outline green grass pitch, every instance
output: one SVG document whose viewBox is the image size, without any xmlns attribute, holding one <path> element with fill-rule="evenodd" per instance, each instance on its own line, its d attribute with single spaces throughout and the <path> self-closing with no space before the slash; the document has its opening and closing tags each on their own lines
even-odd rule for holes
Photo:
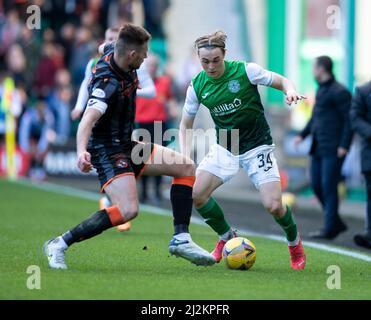
<svg viewBox="0 0 371 320">
<path fill-rule="evenodd" d="M 133 222 L 131 231 L 122 234 L 113 229 L 107 231 L 95 238 L 72 246 L 67 252 L 66 259 L 69 270 L 50 270 L 42 253 L 42 245 L 44 241 L 67 230 L 95 211 L 97 206 L 97 202 L 37 189 L 0 179 L 0 299 L 244 299 L 371 299 L 371 263 L 311 248 L 306 249 L 308 261 L 305 271 L 292 271 L 290 267 L 287 246 L 283 243 L 258 237 L 249 237 L 257 247 L 257 260 L 252 269 L 247 271 L 237 271 L 227 270 L 223 262 L 211 267 L 198 267 L 180 258 L 175 258 L 168 253 L 167 246 L 172 234 L 172 218 L 144 212 Z M 213 247 L 216 237 L 208 227 L 191 224 L 191 231 L 194 240 L 210 251 Z M 326 283 L 329 276 L 326 272 L 329 265 L 338 265 L 341 271 L 341 289 L 328 290 Z M 38 265 L 41 271 L 41 289 L 28 289 L 26 283 L 29 276 L 26 271 L 29 265 Z"/>
</svg>

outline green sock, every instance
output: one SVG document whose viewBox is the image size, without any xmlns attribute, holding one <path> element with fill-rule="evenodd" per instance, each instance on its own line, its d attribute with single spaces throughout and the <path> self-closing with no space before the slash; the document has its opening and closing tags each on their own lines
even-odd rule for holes
<svg viewBox="0 0 371 320">
<path fill-rule="evenodd" d="M 210 197 L 209 201 L 202 207 L 200 208 L 196 208 L 196 209 L 199 213 L 204 219 L 204 220 L 218 235 L 222 235 L 230 230 L 230 226 L 225 219 L 223 211 L 214 198 Z"/>
<path fill-rule="evenodd" d="M 281 218 L 277 218 L 275 217 L 276 222 L 281 226 L 284 231 L 286 235 L 287 241 L 292 242 L 296 240 L 298 232 L 297 231 L 297 226 L 292 215 L 292 212 L 289 206 L 285 206 L 287 207 L 287 211 L 285 215 Z"/>
</svg>

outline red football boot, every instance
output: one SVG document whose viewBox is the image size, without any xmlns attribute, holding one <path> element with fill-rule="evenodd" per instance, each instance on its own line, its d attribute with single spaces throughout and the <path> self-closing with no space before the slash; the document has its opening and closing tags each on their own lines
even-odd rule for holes
<svg viewBox="0 0 371 320">
<path fill-rule="evenodd" d="M 222 259 L 222 255 L 223 249 L 227 241 L 221 239 L 219 240 L 218 240 L 214 249 L 211 253 L 212 257 L 213 256 L 217 263 L 219 263 Z M 230 238 L 234 238 L 238 236 L 236 232 L 236 230 L 232 230 L 232 237 Z"/>
<path fill-rule="evenodd" d="M 295 246 L 288 246 L 290 254 L 291 261 L 291 265 L 292 269 L 297 270 L 301 270 L 305 268 L 306 260 L 306 258 L 302 244 L 302 241 L 300 240 L 299 244 Z"/>
</svg>

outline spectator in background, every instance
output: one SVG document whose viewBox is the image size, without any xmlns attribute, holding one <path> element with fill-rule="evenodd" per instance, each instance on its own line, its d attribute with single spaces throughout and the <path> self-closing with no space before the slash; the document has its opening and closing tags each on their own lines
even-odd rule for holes
<svg viewBox="0 0 371 320">
<path fill-rule="evenodd" d="M 40 60 L 36 71 L 34 83 L 35 93 L 39 95 L 47 96 L 52 89 L 55 84 L 55 75 L 57 71 L 57 65 L 54 59 L 55 48 L 53 43 L 47 42 L 42 45 L 42 56 Z"/>
<path fill-rule="evenodd" d="M 170 5 L 170 0 L 159 0 L 155 1 L 149 0 L 143 0 L 144 11 L 145 21 L 145 26 L 149 31 L 152 34 L 153 38 L 165 38 L 163 26 L 163 18 L 164 14 Z"/>
<path fill-rule="evenodd" d="M 179 97 L 182 97 L 183 100 L 186 95 L 186 94 L 189 84 L 194 76 L 198 74 L 202 69 L 198 56 L 193 47 L 192 47 L 189 55 L 183 63 L 180 72 L 178 73 L 176 81 L 177 81 L 178 91 Z"/>
<path fill-rule="evenodd" d="M 11 9 L 13 10 L 9 10 L 4 21 L 4 25 L 0 27 L 0 56 L 4 56 L 7 52 L 12 44 L 14 44 L 19 37 L 21 33 L 22 27 L 22 23 L 19 17 L 19 15 L 16 9 Z"/>
<path fill-rule="evenodd" d="M 145 134 L 143 137 L 143 141 L 150 142 L 166 146 L 163 140 L 163 133 L 168 129 L 168 121 L 177 117 L 178 111 L 176 103 L 173 97 L 171 86 L 172 82 L 169 76 L 165 75 L 159 76 L 159 61 L 158 57 L 154 55 L 150 55 L 146 61 L 146 67 L 154 83 L 156 91 L 156 96 L 150 99 L 141 97 L 137 97 L 136 104 L 136 112 L 135 119 L 138 129 L 143 129 L 150 133 L 150 141 L 146 141 Z M 160 203 L 162 199 L 161 192 L 161 186 L 162 176 L 155 176 L 155 202 Z M 148 195 L 147 184 L 149 177 L 143 176 L 141 180 L 142 184 L 141 202 L 146 202 L 148 199 Z M 157 142 L 157 137 L 161 139 Z"/>
<path fill-rule="evenodd" d="M 54 122 L 53 115 L 48 111 L 46 103 L 42 97 L 37 99 L 36 106 L 27 108 L 20 121 L 19 134 L 19 143 L 21 150 L 27 153 L 30 159 L 30 167 L 29 176 L 33 179 L 40 180 L 44 180 L 46 176 L 43 166 L 43 162 L 46 156 L 50 144 L 55 138 L 55 134 L 53 130 Z"/>
<path fill-rule="evenodd" d="M 54 143 L 60 145 L 67 143 L 70 133 L 70 104 L 72 96 L 71 77 L 69 71 L 66 69 L 59 69 L 56 74 L 55 86 L 51 92 L 47 99 L 48 109 L 52 112 L 55 119 L 55 126 L 56 138 Z"/>
<path fill-rule="evenodd" d="M 361 163 L 361 169 L 366 181 L 367 197 L 367 204 L 365 224 L 365 233 L 355 235 L 354 240 L 357 245 L 371 249 L 371 82 L 369 82 L 357 88 L 352 103 L 350 114 L 351 121 L 353 129 L 361 136 L 362 140 Z"/>
<path fill-rule="evenodd" d="M 92 37 L 96 39 L 100 38 L 103 31 L 99 24 L 96 23 L 95 15 L 91 12 L 93 11 L 85 11 L 81 17 L 81 26 L 86 28 L 90 30 L 92 33 Z"/>
<path fill-rule="evenodd" d="M 27 90 L 31 90 L 37 66 L 38 66 L 40 56 L 40 52 L 41 44 L 35 35 L 34 31 L 25 26 L 22 29 L 22 34 L 19 43 L 23 50 L 24 56 L 27 57 L 26 62 L 25 71 L 24 69 L 25 86 Z"/>
<path fill-rule="evenodd" d="M 348 228 L 340 217 L 338 212 L 339 206 L 338 184 L 341 178 L 341 168 L 347 153 L 350 147 L 352 136 L 349 117 L 349 113 L 351 102 L 351 94 L 343 85 L 336 81 L 333 71 L 333 63 L 330 57 L 326 56 L 320 56 L 315 61 L 313 67 L 313 72 L 315 79 L 319 85 L 316 95 L 316 101 L 313 110 L 312 117 L 304 129 L 295 139 L 296 146 L 311 133 L 313 140 L 310 152 L 311 156 L 311 182 L 314 193 L 320 202 L 324 211 L 325 219 L 324 228 L 309 235 L 316 239 L 333 239 Z"/>
<path fill-rule="evenodd" d="M 76 33 L 75 26 L 71 23 L 67 23 L 62 26 L 57 42 L 64 48 L 64 62 L 65 66 L 69 66 L 72 58 L 72 53 L 74 45 L 75 33 Z"/>
<path fill-rule="evenodd" d="M 93 40 L 91 31 L 85 27 L 79 27 L 76 32 L 75 43 L 72 52 L 70 64 L 69 68 L 71 72 L 73 85 L 75 88 L 78 87 L 84 78 L 86 64 L 87 64 L 89 60 L 95 53 L 97 49 L 97 45 Z"/>
<path fill-rule="evenodd" d="M 6 56 L 7 65 L 7 69 L 11 76 L 15 81 L 18 85 L 20 83 L 24 84 L 25 82 L 25 78 L 24 74 L 26 69 L 26 60 L 22 47 L 17 43 L 15 43 L 10 46 Z"/>
<path fill-rule="evenodd" d="M 0 76 L 0 148 L 3 143 L 6 132 L 6 114 L 9 110 L 16 120 L 16 121 L 21 114 L 23 107 L 23 99 L 24 91 L 21 89 L 19 89 L 15 86 L 14 79 L 7 74 L 1 71 Z"/>
<path fill-rule="evenodd" d="M 112 27 L 122 25 L 128 22 L 130 22 L 142 25 L 143 23 L 143 18 L 144 14 L 142 5 L 141 0 L 116 0 L 114 1 L 110 1 L 108 8 L 107 17 L 107 21 L 109 21 L 109 26 Z"/>
</svg>

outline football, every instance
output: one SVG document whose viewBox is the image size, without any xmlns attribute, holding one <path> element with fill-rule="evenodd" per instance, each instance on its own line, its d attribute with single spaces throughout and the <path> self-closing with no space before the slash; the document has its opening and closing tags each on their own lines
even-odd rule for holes
<svg viewBox="0 0 371 320">
<path fill-rule="evenodd" d="M 256 258 L 256 248 L 254 244 L 249 240 L 245 238 L 241 237 L 237 237 L 229 240 L 225 245 L 223 251 L 223 257 L 225 261 L 226 265 L 229 269 L 242 270 L 247 270 L 251 268 L 255 262 Z"/>
</svg>

